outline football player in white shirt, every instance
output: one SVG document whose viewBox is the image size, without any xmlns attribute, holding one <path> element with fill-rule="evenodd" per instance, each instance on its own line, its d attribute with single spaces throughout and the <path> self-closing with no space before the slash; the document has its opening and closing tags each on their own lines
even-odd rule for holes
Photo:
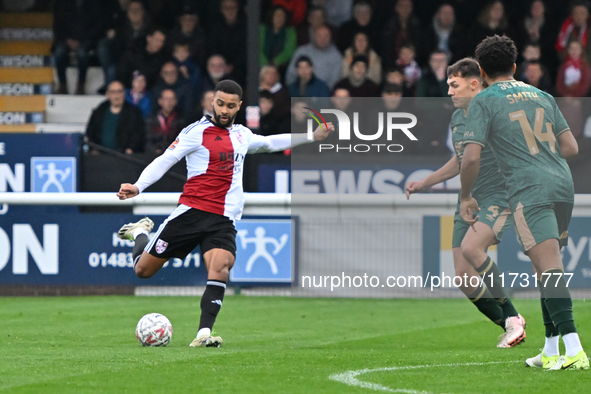
<svg viewBox="0 0 591 394">
<path fill-rule="evenodd" d="M 234 221 L 240 218 L 244 204 L 242 180 L 244 158 L 247 153 L 282 151 L 307 142 L 306 133 L 263 136 L 254 134 L 246 127 L 233 123 L 242 103 L 242 89 L 235 81 L 225 80 L 216 84 L 213 101 L 214 117 L 204 116 L 201 120 L 186 127 L 166 151 L 146 167 L 135 184 L 123 183 L 117 195 L 121 201 L 136 196 L 158 180 L 175 164 L 185 156 L 187 164 L 187 179 L 178 206 L 159 228 L 151 241 L 147 238 L 155 224 L 148 218 L 125 225 L 118 232 L 120 238 L 135 241 L 133 250 L 134 268 L 136 275 L 142 278 L 150 278 L 171 258 L 184 258 L 199 244 L 208 274 L 207 285 L 201 301 L 201 318 L 197 336 L 189 346 L 196 347 L 221 347 L 223 339 L 210 335 L 213 325 L 221 307 L 230 270 L 234 264 L 236 250 Z M 313 133 L 315 141 L 324 140 L 335 128 L 330 122 L 324 127 L 318 127 Z"/>
</svg>

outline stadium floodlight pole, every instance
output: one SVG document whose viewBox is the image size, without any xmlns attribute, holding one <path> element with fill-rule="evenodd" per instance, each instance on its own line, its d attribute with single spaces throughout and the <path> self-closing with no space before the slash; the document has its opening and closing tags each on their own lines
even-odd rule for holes
<svg viewBox="0 0 591 394">
<path fill-rule="evenodd" d="M 258 78 L 259 72 L 259 43 L 260 5 L 260 0 L 248 0 L 247 5 L 247 58 L 246 91 L 246 106 L 258 106 L 259 93 L 258 90 L 259 82 Z"/>
</svg>

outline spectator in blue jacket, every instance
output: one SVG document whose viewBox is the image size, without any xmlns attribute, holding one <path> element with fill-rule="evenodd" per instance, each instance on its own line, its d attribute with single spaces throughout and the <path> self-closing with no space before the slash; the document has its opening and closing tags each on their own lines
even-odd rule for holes
<svg viewBox="0 0 591 394">
<path fill-rule="evenodd" d="M 133 72 L 132 89 L 126 89 L 125 100 L 129 103 L 134 105 L 141 110 L 143 119 L 146 120 L 151 115 L 152 107 L 152 97 L 150 93 L 146 88 L 147 86 L 147 82 L 145 76 L 138 71 Z"/>
<path fill-rule="evenodd" d="M 327 84 L 315 75 L 312 60 L 307 56 L 300 56 L 296 62 L 297 79 L 287 87 L 291 97 L 328 97 L 331 95 Z"/>
</svg>

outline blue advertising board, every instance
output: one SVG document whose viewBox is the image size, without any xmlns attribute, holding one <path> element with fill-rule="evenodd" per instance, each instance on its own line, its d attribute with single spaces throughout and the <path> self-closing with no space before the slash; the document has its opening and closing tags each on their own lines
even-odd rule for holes
<svg viewBox="0 0 591 394">
<path fill-rule="evenodd" d="M 78 166 L 80 151 L 81 134 L 0 134 L 0 192 L 8 191 L 17 192 L 33 191 L 42 192 L 75 192 L 77 186 Z"/>
<path fill-rule="evenodd" d="M 108 285 L 157 285 L 180 286 L 205 285 L 207 274 L 198 248 L 187 255 L 184 260 L 176 259 L 170 260 L 156 275 L 148 279 L 137 278 L 133 271 L 132 252 L 133 242 L 118 239 L 117 231 L 124 223 L 140 220 L 139 216 L 128 214 L 82 213 L 75 211 L 66 212 L 49 207 L 32 207 L 10 206 L 7 212 L 0 214 L 0 284 Z M 288 220 L 257 220 L 237 221 L 237 256 L 233 281 L 246 284 L 253 282 L 290 283 L 292 268 L 296 263 L 292 258 L 292 221 Z M 159 225 L 167 216 L 157 215 L 151 218 Z"/>
<path fill-rule="evenodd" d="M 292 283 L 292 271 L 294 258 L 292 252 L 292 234 L 294 227 L 292 221 L 288 219 L 281 220 L 243 220 L 237 223 L 237 258 L 234 266 L 230 273 L 230 281 L 235 282 L 251 282 Z"/>
<path fill-rule="evenodd" d="M 568 245 L 562 249 L 561 253 L 569 288 L 591 288 L 591 217 L 572 217 L 569 227 L 569 236 Z M 424 216 L 423 221 L 423 276 L 444 273 L 453 275 L 453 265 L 451 251 L 451 234 L 453 223 L 453 217 L 437 216 Z M 530 259 L 524 254 L 515 234 L 515 230 L 511 227 L 506 232 L 501 243 L 489 250 L 489 254 L 496 258 L 499 268 L 504 277 L 505 287 L 512 290 L 527 289 L 534 289 L 536 285 L 536 280 L 532 272 L 532 265 Z"/>
</svg>

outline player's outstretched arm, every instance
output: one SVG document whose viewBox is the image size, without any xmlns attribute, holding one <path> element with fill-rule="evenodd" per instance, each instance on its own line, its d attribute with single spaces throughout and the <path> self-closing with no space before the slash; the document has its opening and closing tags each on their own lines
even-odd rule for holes
<svg viewBox="0 0 591 394">
<path fill-rule="evenodd" d="M 148 187 L 157 181 L 175 164 L 180 160 L 170 152 L 173 152 L 167 149 L 163 154 L 152 161 L 143 171 L 135 184 L 130 184 L 128 183 L 122 184 L 117 196 L 121 200 L 134 197 L 145 190 Z"/>
<path fill-rule="evenodd" d="M 561 154 L 564 159 L 574 156 L 578 154 L 578 144 L 571 131 L 569 130 L 562 133 L 558 137 L 558 142 Z"/>
<path fill-rule="evenodd" d="M 283 134 L 264 136 L 253 134 L 253 135 L 248 148 L 248 153 L 256 153 L 282 151 L 310 142 L 307 138 L 307 134 L 303 133 L 293 134 L 285 133 Z M 328 129 L 319 126 L 313 133 L 314 141 L 319 141 L 324 139 L 336 129 L 331 122 L 327 123 Z"/>
<path fill-rule="evenodd" d="M 445 165 L 421 181 L 415 181 L 407 183 L 405 190 L 407 199 L 409 200 L 410 194 L 423 192 L 425 190 L 437 184 L 448 180 L 458 175 L 460 172 L 459 162 L 455 154 Z"/>
</svg>

